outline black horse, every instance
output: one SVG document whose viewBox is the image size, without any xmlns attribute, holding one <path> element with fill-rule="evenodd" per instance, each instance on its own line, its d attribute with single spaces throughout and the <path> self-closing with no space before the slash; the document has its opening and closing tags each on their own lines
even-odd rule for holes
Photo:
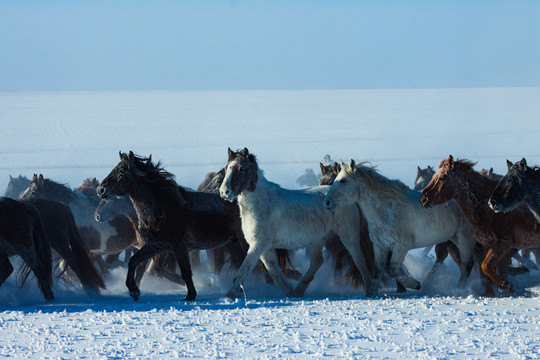
<svg viewBox="0 0 540 360">
<path fill-rule="evenodd" d="M 106 199 L 113 196 L 129 196 L 135 207 L 138 216 L 139 232 L 145 242 L 142 248 L 132 256 L 129 262 L 126 284 L 134 301 L 140 297 L 140 291 L 134 279 L 135 271 L 139 263 L 166 251 L 174 254 L 180 268 L 182 277 L 188 289 L 186 300 L 193 301 L 197 294 L 193 283 L 189 255 L 189 250 L 201 250 L 221 246 L 230 241 L 236 241 L 242 235 L 238 207 L 223 200 L 216 194 L 189 192 L 178 186 L 173 175 L 162 168 L 160 163 L 154 164 L 151 159 L 137 156 L 131 150 L 129 154 L 120 153 L 120 162 L 102 182 L 96 191 L 100 197 Z"/>
<path fill-rule="evenodd" d="M 489 205 L 497 213 L 509 211 L 522 204 L 526 204 L 534 215 L 537 221 L 540 222 L 540 167 L 528 167 L 524 157 L 522 160 L 513 164 L 507 159 L 508 172 L 498 183 L 489 199 Z"/>
<path fill-rule="evenodd" d="M 0 286 L 10 276 L 13 271 L 13 267 L 9 260 L 9 256 L 19 255 L 23 259 L 27 266 L 23 273 L 23 284 L 29 274 L 29 269 L 33 271 L 37 279 L 42 293 L 46 300 L 54 300 L 54 296 L 51 290 L 52 276 L 52 262 L 51 251 L 48 238 L 41 220 L 40 213 L 33 205 L 19 202 L 5 197 L 0 197 Z"/>
<path fill-rule="evenodd" d="M 496 212 L 507 212 L 523 204 L 527 205 L 537 221 L 540 222 L 540 168 L 536 166 L 532 167 L 528 166 L 524 157 L 522 160 L 513 164 L 507 159 L 508 173 L 500 179 L 489 200 L 490 207 Z M 530 249 L 522 249 L 522 254 L 525 258 L 529 258 L 531 251 L 535 256 L 537 264 L 540 264 L 540 248 L 534 248 Z"/>
</svg>

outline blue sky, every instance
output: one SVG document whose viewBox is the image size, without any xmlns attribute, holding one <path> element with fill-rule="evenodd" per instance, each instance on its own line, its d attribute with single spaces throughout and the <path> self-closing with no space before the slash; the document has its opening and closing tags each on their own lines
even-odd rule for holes
<svg viewBox="0 0 540 360">
<path fill-rule="evenodd" d="M 225 1 L 6 1 L 0 0 L 0 91 L 146 90 L 334 89 L 523 86 L 540 86 L 540 1 L 342 1 L 279 1 L 243 0 Z"/>
</svg>

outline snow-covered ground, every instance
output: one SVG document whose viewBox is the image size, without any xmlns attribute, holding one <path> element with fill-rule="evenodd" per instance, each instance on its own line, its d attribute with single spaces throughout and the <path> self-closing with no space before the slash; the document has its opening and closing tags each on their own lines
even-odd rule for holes
<svg viewBox="0 0 540 360">
<path fill-rule="evenodd" d="M 246 146 L 258 157 L 268 179 L 294 189 L 296 179 L 306 167 L 318 171 L 318 163 L 327 152 L 336 160 L 353 158 L 377 163 L 382 174 L 412 186 L 417 166 L 435 165 L 448 154 L 479 161 L 477 168 L 493 167 L 497 173 L 505 173 L 505 158 L 515 161 L 525 156 L 530 163 L 540 163 L 538 140 L 540 133 L 540 88 L 492 88 L 480 89 L 214 92 L 50 93 L 0 94 L 0 190 L 5 189 L 10 175 L 41 173 L 45 176 L 77 187 L 87 177 L 103 178 L 118 162 L 118 150 L 130 151 L 162 160 L 166 169 L 176 174 L 179 184 L 195 188 L 207 172 L 221 168 L 225 163 L 227 145 L 234 149 Z M 331 264 L 327 261 L 307 291 L 305 299 L 283 299 L 279 291 L 255 275 L 245 283 L 246 299 L 231 303 L 221 299 L 235 275 L 226 269 L 221 275 L 210 274 L 205 265 L 193 270 L 199 295 L 195 303 L 184 304 L 185 289 L 148 275 L 142 280 L 140 301 L 134 304 L 124 285 L 126 270 L 121 266 L 106 277 L 108 288 L 103 295 L 89 298 L 79 289 L 58 282 L 54 284 L 55 302 L 46 304 L 32 279 L 20 290 L 13 275 L 0 288 L 0 356 L 22 358 L 181 358 L 202 357 L 303 358 L 307 357 L 465 359 L 486 358 L 531 359 L 540 358 L 540 274 L 536 271 L 512 279 L 519 289 L 516 295 L 499 294 L 494 300 L 476 297 L 481 291 L 477 272 L 473 272 L 466 289 L 455 290 L 459 270 L 449 259 L 431 282 L 424 282 L 422 290 L 396 295 L 393 281 L 388 284 L 377 299 L 365 299 L 361 291 L 333 283 Z M 412 276 L 422 281 L 434 259 L 414 250 L 405 261 Z M 294 264 L 305 271 L 303 252 L 295 253 Z"/>
</svg>

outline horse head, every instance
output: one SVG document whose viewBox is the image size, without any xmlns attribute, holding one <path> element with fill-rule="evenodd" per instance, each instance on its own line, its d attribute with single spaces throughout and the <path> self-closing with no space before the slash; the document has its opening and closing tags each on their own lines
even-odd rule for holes
<svg viewBox="0 0 540 360">
<path fill-rule="evenodd" d="M 332 165 L 326 165 L 326 166 L 321 163 L 320 162 L 321 174 L 322 175 L 319 181 L 319 185 L 332 185 L 336 177 L 339 173 L 341 169 L 340 165 L 336 162 Z"/>
<path fill-rule="evenodd" d="M 533 168 L 528 167 L 524 157 L 522 160 L 513 164 L 508 159 L 507 161 L 508 173 L 504 175 L 495 188 L 488 201 L 490 208 L 497 213 L 509 211 L 525 201 L 527 194 L 527 188 L 524 180 L 528 174 L 534 172 Z"/>
<path fill-rule="evenodd" d="M 228 162 L 225 168 L 225 175 L 220 188 L 220 196 L 224 199 L 232 202 L 244 191 L 254 191 L 258 180 L 258 167 L 256 157 L 252 154 L 250 154 L 247 148 L 235 152 L 228 148 Z"/>
<path fill-rule="evenodd" d="M 340 166 L 340 170 L 334 180 L 330 188 L 323 201 L 323 205 L 329 210 L 333 210 L 338 207 L 356 202 L 360 195 L 359 192 L 359 188 L 355 183 L 355 171 L 357 166 L 354 160 L 351 159 L 348 165 L 342 162 Z"/>
<path fill-rule="evenodd" d="M 420 202 L 424 207 L 430 207 L 434 205 L 439 205 L 449 201 L 454 198 L 455 195 L 458 190 L 458 184 L 459 182 L 456 175 L 456 163 L 452 155 L 449 155 L 449 157 L 441 161 L 438 171 L 432 176 L 431 180 L 421 193 Z"/>
<path fill-rule="evenodd" d="M 96 191 L 98 196 L 103 199 L 107 199 L 111 196 L 126 196 L 131 189 L 136 176 L 141 175 L 139 170 L 137 168 L 137 162 L 141 161 L 138 156 L 137 158 L 131 150 L 128 154 L 119 152 L 120 161 L 104 179 L 97 188 Z M 147 161 L 151 161 L 149 157 Z"/>
<path fill-rule="evenodd" d="M 418 165 L 417 170 L 417 176 L 415 181 L 415 185 L 413 190 L 419 191 L 424 189 L 430 181 L 435 173 L 434 169 L 430 166 L 428 164 L 428 167 L 424 169 L 421 169 Z"/>
</svg>

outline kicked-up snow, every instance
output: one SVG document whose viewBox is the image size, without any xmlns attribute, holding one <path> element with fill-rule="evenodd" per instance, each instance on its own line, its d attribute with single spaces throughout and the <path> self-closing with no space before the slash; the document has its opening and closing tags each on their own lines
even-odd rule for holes
<svg viewBox="0 0 540 360">
<path fill-rule="evenodd" d="M 227 160 L 227 145 L 234 149 L 247 146 L 257 157 L 268 179 L 294 189 L 296 179 L 309 167 L 318 172 L 318 164 L 326 153 L 336 160 L 368 160 L 378 165 L 382 174 L 412 186 L 417 166 L 437 165 L 447 154 L 479 161 L 477 169 L 493 167 L 497 173 L 505 173 L 506 157 L 514 162 L 525 156 L 530 164 L 540 163 L 537 140 L 540 134 L 540 88 L 486 89 L 217 92 L 64 93 L 0 94 L 0 155 L 0 190 L 4 190 L 11 175 L 40 173 L 76 188 L 87 177 L 103 178 L 118 162 L 118 150 L 129 151 L 162 160 L 166 169 L 175 173 L 179 184 L 195 188 L 207 172 L 220 169 Z M 422 282 L 422 290 L 396 294 L 394 280 L 385 285 L 377 299 L 365 299 L 362 290 L 334 283 L 332 264 L 328 258 L 303 299 L 284 299 L 279 291 L 254 272 L 244 284 L 245 298 L 232 302 L 221 298 L 229 288 L 235 273 L 227 268 L 219 275 L 209 272 L 206 260 L 192 271 L 199 295 L 194 303 L 183 303 L 186 289 L 146 273 L 141 285 L 141 299 L 135 304 L 124 285 L 126 269 L 123 264 L 104 276 L 109 288 L 100 296 L 87 297 L 80 287 L 54 282 L 55 302 L 45 303 L 32 277 L 23 288 L 18 288 L 15 273 L 0 288 L 0 356 L 18 358 L 304 358 L 445 359 L 535 359 L 540 357 L 540 275 L 538 271 L 510 278 L 518 288 L 516 294 L 498 293 L 495 299 L 478 298 L 482 290 L 477 269 L 473 272 L 465 289 L 455 289 L 460 272 L 449 257 L 433 279 L 423 279 L 434 261 L 433 252 L 427 257 L 419 250 L 413 250 L 404 262 L 411 275 Z M 305 255 L 299 250 L 292 261 L 302 271 L 306 270 Z"/>
</svg>

